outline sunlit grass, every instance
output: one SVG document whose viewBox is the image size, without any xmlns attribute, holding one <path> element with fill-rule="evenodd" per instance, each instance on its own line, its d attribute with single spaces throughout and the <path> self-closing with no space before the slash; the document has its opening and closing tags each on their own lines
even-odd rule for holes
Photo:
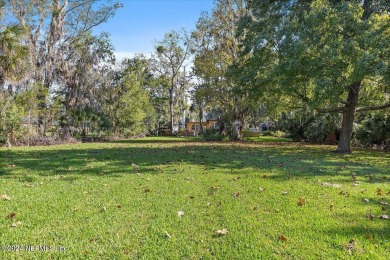
<svg viewBox="0 0 390 260">
<path fill-rule="evenodd" d="M 288 258 L 311 259 L 346 259 L 350 257 L 376 259 L 390 259 L 389 220 L 379 219 L 378 215 L 389 215 L 389 205 L 382 205 L 389 202 L 389 177 L 390 153 L 360 150 L 351 155 L 339 155 L 330 153 L 336 147 L 326 146 L 305 146 L 295 143 L 282 143 L 278 145 L 265 143 L 191 142 L 184 138 L 147 138 L 106 143 L 101 143 L 6 149 L 0 149 L 0 195 L 7 195 L 12 200 L 0 199 L 0 239 L 2 248 L 0 259 L 60 258 L 121 259 L 135 258 L 150 259 L 214 258 L 237 259 L 284 259 Z M 53 246 L 53 251 L 41 252 L 6 252 L 4 246 L 25 246 L 42 245 Z M 227 235 L 217 235 L 216 230 L 228 229 Z M 305 203 L 300 207 L 298 203 L 301 197 Z M 368 219 L 369 213 L 375 216 L 373 220 Z M 58 247 L 63 247 L 66 251 L 58 252 Z M 10 227 L 19 221 L 18 227 Z M 178 215 L 179 210 L 183 212 L 183 216 Z M 12 212 L 14 217 L 8 218 Z"/>
</svg>

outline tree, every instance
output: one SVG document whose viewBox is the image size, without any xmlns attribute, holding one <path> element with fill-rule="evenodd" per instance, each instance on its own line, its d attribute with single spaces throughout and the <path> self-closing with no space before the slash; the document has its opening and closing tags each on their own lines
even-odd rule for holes
<svg viewBox="0 0 390 260">
<path fill-rule="evenodd" d="M 126 135 L 135 135 L 144 133 L 151 128 L 154 123 L 151 119 L 152 110 L 153 110 L 150 99 L 151 84 L 153 80 L 153 74 L 151 73 L 149 61 L 144 56 L 139 55 L 131 59 L 122 60 L 121 67 L 117 73 L 117 75 L 113 91 L 116 93 L 112 100 L 108 101 L 105 108 L 110 112 L 115 132 Z"/>
<path fill-rule="evenodd" d="M 41 134 L 45 136 L 46 128 L 46 118 L 45 112 L 47 105 L 46 95 L 53 86 L 57 79 L 57 75 L 56 70 L 61 60 L 64 56 L 63 50 L 63 46 L 69 44 L 83 34 L 90 31 L 93 28 L 106 21 L 115 14 L 116 10 L 122 6 L 117 1 L 101 0 L 81 0 L 77 1 L 65 0 L 8 0 L 9 11 L 19 22 L 27 32 L 27 40 L 31 61 L 33 68 L 30 75 L 33 83 L 43 86 L 46 90 L 38 94 L 40 109 L 39 122 Z"/>
<path fill-rule="evenodd" d="M 224 109 L 226 114 L 229 115 L 233 130 L 233 135 L 235 139 L 242 140 L 242 129 L 244 125 L 244 117 L 248 111 L 248 101 L 249 99 L 245 90 L 245 83 L 237 81 L 237 70 L 235 70 L 234 65 L 243 62 L 240 53 L 243 37 L 238 35 L 238 23 L 243 16 L 248 13 L 247 1 L 243 0 L 219 0 L 211 15 L 204 13 L 197 23 L 197 30 L 194 34 L 197 42 L 197 49 L 194 72 L 202 81 L 202 85 L 208 85 L 211 91 L 218 93 L 215 99 Z"/>
<path fill-rule="evenodd" d="M 62 115 L 63 137 L 70 136 L 70 132 L 71 126 L 75 126 L 75 119 L 72 114 L 96 115 L 100 113 L 108 97 L 112 81 L 113 83 L 115 58 L 113 52 L 113 47 L 110 41 L 108 34 L 104 33 L 98 36 L 94 36 L 89 33 L 85 33 L 74 39 L 69 45 L 63 46 L 67 50 L 62 50 L 66 55 L 61 59 L 56 72 L 58 74 L 56 82 L 60 87 L 56 94 L 62 96 L 62 102 L 64 109 Z M 82 125 L 90 124 L 82 119 Z M 83 117 L 89 121 L 91 116 Z M 85 130 L 81 131 L 85 136 Z"/>
<path fill-rule="evenodd" d="M 252 79 L 257 85 L 254 91 L 270 94 L 276 93 L 289 96 L 301 104 L 307 104 L 313 109 L 320 113 L 338 112 L 342 114 L 342 126 L 337 151 L 341 153 L 351 153 L 350 144 L 355 113 L 386 108 L 390 107 L 389 98 L 385 95 L 390 91 L 389 86 L 390 34 L 389 28 L 390 22 L 389 10 L 390 4 L 384 1 L 333 1 L 319 0 L 310 2 L 302 1 L 253 1 L 250 6 L 252 16 L 247 16 L 242 22 L 248 30 L 246 32 L 246 52 L 254 54 L 248 67 L 257 72 Z"/>
<path fill-rule="evenodd" d="M 182 32 L 173 31 L 165 35 L 164 39 L 156 44 L 156 53 L 154 59 L 154 69 L 160 78 L 162 85 L 167 87 L 168 92 L 170 123 L 170 130 L 173 131 L 175 108 L 182 99 L 188 87 L 185 69 L 186 62 L 188 62 L 193 52 L 193 41 L 186 31 L 180 31 Z"/>
<path fill-rule="evenodd" d="M 0 130 L 4 135 L 8 147 L 12 147 L 13 138 L 15 130 L 20 126 L 19 110 L 15 103 L 14 91 L 11 84 L 7 85 L 7 89 L 4 88 L 7 81 L 17 81 L 22 79 L 28 67 L 27 56 L 28 52 L 26 46 L 21 43 L 25 33 L 23 27 L 17 24 L 8 24 L 5 28 L 1 28 L 0 35 L 0 102 L 1 106 L 0 115 Z M 0 1 L 1 17 L 5 3 L 4 1 Z"/>
</svg>

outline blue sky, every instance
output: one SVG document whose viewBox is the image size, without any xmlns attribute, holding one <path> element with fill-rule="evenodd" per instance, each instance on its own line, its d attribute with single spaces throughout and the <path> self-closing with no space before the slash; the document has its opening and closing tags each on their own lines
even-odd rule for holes
<svg viewBox="0 0 390 260">
<path fill-rule="evenodd" d="M 124 7 L 118 10 L 115 16 L 106 23 L 101 25 L 95 29 L 95 32 L 105 31 L 111 34 L 111 39 L 117 53 L 118 59 L 127 56 L 131 56 L 135 53 L 142 53 L 147 54 L 153 51 L 154 42 L 163 38 L 164 34 L 174 29 L 178 30 L 184 28 L 189 31 L 194 29 L 197 21 L 200 16 L 202 11 L 210 11 L 213 7 L 213 0 L 122 0 Z"/>
</svg>

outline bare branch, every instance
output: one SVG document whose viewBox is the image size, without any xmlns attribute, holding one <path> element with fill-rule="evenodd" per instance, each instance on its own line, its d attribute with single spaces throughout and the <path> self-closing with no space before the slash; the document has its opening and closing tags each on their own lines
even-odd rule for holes
<svg viewBox="0 0 390 260">
<path fill-rule="evenodd" d="M 377 110 L 385 109 L 390 107 L 390 103 L 389 103 L 382 105 L 378 106 L 374 106 L 366 107 L 358 108 L 357 107 L 356 112 L 364 112 L 368 111 Z"/>
<path fill-rule="evenodd" d="M 319 113 L 342 113 L 346 111 L 347 110 L 346 107 L 337 107 L 333 108 L 323 108 L 325 109 L 318 108 L 315 110 Z"/>
</svg>

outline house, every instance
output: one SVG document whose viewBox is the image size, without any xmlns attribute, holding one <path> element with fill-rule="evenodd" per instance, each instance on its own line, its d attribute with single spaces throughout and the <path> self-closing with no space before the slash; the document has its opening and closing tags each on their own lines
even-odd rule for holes
<svg viewBox="0 0 390 260">
<path fill-rule="evenodd" d="M 186 125 L 186 130 L 188 135 L 198 135 L 200 132 L 200 122 L 198 121 L 193 121 L 191 122 L 187 122 Z M 212 120 L 207 120 L 204 122 L 202 122 L 203 131 L 205 131 L 207 129 L 219 129 L 219 127 L 218 120 L 216 120 L 210 119 Z"/>
</svg>

